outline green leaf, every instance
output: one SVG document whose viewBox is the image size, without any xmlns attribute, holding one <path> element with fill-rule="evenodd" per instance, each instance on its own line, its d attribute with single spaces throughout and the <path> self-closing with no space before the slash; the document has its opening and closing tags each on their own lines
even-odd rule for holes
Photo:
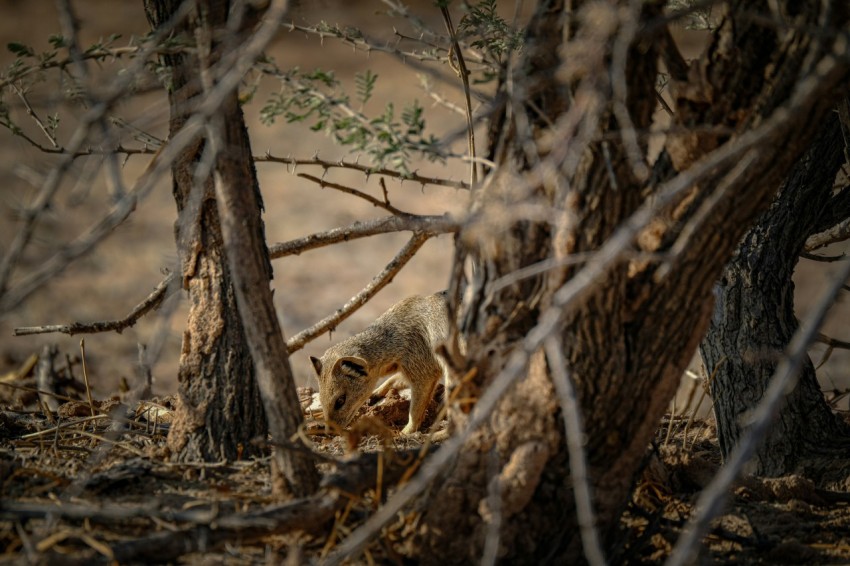
<svg viewBox="0 0 850 566">
<path fill-rule="evenodd" d="M 55 48 L 58 49 L 66 46 L 66 39 L 60 34 L 51 34 L 48 39 L 49 43 Z"/>
</svg>

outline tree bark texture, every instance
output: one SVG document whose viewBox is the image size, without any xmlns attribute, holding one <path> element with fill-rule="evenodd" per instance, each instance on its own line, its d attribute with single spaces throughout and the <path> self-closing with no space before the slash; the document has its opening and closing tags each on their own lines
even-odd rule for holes
<svg viewBox="0 0 850 566">
<path fill-rule="evenodd" d="M 823 215 L 833 207 L 832 195 L 835 176 L 844 160 L 844 143 L 837 115 L 829 115 L 815 141 L 784 182 L 775 201 L 746 234 L 715 288 L 716 304 L 707 333 L 699 348 L 709 376 L 722 455 L 728 456 L 747 427 L 747 417 L 759 403 L 783 353 L 797 328 L 794 312 L 793 271 L 808 236 L 813 233 Z M 765 442 L 759 447 L 752 462 L 752 471 L 760 475 L 775 476 L 826 467 L 835 456 L 850 457 L 850 431 L 825 402 L 811 361 L 807 359 L 795 387 L 789 393 Z"/>
<path fill-rule="evenodd" d="M 184 334 L 179 369 L 178 410 L 168 438 L 168 445 L 175 459 L 186 461 L 236 459 L 255 453 L 252 438 L 265 435 L 268 428 L 248 344 L 237 306 L 232 274 L 226 260 L 219 210 L 216 202 L 212 170 L 204 178 L 196 178 L 196 172 L 205 154 L 206 144 L 201 135 L 176 159 L 172 167 L 174 195 L 179 216 L 175 229 L 184 287 L 188 292 L 190 311 Z M 171 111 L 169 129 L 171 137 L 178 133 L 195 110 L 203 91 L 200 74 L 202 66 L 198 57 L 184 53 L 163 55 L 163 60 L 170 71 L 169 100 Z M 182 34 L 186 41 L 194 43 L 196 30 L 203 24 L 219 30 L 227 20 L 228 2 L 207 2 L 203 16 L 194 14 L 176 26 L 174 34 Z M 153 28 L 163 25 L 174 15 L 182 3 L 177 0 L 145 0 L 146 13 Z M 225 123 L 237 123 L 244 129 L 242 114 L 237 105 L 220 116 Z M 254 229 L 262 239 L 262 225 Z M 251 190 L 258 190 L 254 179 Z"/>
<path fill-rule="evenodd" d="M 781 181 L 810 142 L 835 98 L 834 86 L 847 79 L 847 60 L 821 68 L 813 95 L 791 98 L 797 85 L 833 47 L 806 32 L 824 21 L 846 29 L 847 7 L 843 1 L 777 2 L 791 24 L 779 30 L 752 16 L 772 14 L 767 2 L 723 2 L 723 18 L 704 57 L 687 65 L 659 21 L 664 2 L 644 2 L 625 62 L 625 118 L 614 97 L 614 48 L 621 20 L 600 3 L 572 2 L 572 12 L 559 0 L 540 1 L 530 24 L 523 59 L 512 78 L 504 116 L 498 117 L 491 154 L 500 168 L 476 193 L 473 208 L 477 220 L 460 235 L 458 257 L 470 254 L 477 266 L 467 298 L 459 307 L 461 330 L 468 344 L 468 367 L 454 369 L 459 374 L 474 369 L 462 399 L 478 397 L 552 304 L 557 290 L 582 268 L 562 267 L 496 287 L 493 283 L 527 265 L 597 251 L 647 198 L 654 198 L 662 186 L 716 149 L 722 150 L 764 124 L 764 139 L 702 175 L 638 234 L 634 250 L 664 256 L 621 261 L 595 282 L 590 295 L 562 316 L 557 336 L 579 396 L 598 527 L 610 543 L 647 446 L 712 316 L 712 287 L 746 230 L 769 203 Z M 478 561 L 488 536 L 498 533 L 499 557 L 512 564 L 580 560 L 582 553 L 563 427 L 546 357 L 540 350 L 531 356 L 525 376 L 509 392 L 486 424 L 471 436 L 448 475 L 432 490 L 421 525 L 420 543 L 434 563 Z M 675 100 L 675 128 L 648 178 L 634 165 L 623 130 L 648 131 L 654 109 L 658 57 L 665 59 Z M 517 217 L 515 212 L 529 206 L 554 211 L 550 222 Z M 463 426 L 465 408 L 453 408 L 452 419 Z M 774 116 L 774 110 L 794 100 L 794 111 Z M 558 169 L 543 170 L 536 164 L 549 158 Z M 637 148 L 646 156 L 646 137 L 637 136 Z M 487 503 L 495 484 L 500 505 Z M 488 472 L 495 457 L 501 470 L 495 475 Z"/>
<path fill-rule="evenodd" d="M 237 303 L 248 341 L 272 437 L 277 440 L 286 441 L 294 437 L 303 421 L 302 410 L 297 396 L 287 348 L 277 316 L 269 283 L 272 275 L 261 215 L 261 198 L 248 136 L 237 95 L 234 91 L 221 108 L 223 117 L 222 146 L 219 150 L 216 184 L 216 193 L 228 262 L 234 281 Z M 319 476 L 310 452 L 275 448 L 273 475 L 280 474 L 273 483 L 280 493 L 301 497 L 311 494 L 319 485 Z"/>
</svg>

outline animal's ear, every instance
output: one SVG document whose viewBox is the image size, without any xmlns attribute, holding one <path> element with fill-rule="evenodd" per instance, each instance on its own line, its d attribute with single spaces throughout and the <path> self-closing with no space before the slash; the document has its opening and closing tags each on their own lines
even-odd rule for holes
<svg viewBox="0 0 850 566">
<path fill-rule="evenodd" d="M 336 368 L 343 374 L 353 379 L 365 378 L 368 374 L 366 360 L 358 357 L 343 357 L 336 362 Z"/>
<path fill-rule="evenodd" d="M 317 374 L 317 375 L 321 376 L 322 368 L 322 363 L 320 359 L 313 356 L 310 356 L 310 360 Z"/>
</svg>

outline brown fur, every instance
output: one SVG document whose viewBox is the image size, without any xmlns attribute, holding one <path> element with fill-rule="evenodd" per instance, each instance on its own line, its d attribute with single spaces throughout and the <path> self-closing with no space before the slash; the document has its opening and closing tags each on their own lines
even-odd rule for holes
<svg viewBox="0 0 850 566">
<path fill-rule="evenodd" d="M 424 297 L 414 296 L 403 300 L 393 306 L 363 331 L 331 347 L 320 358 L 310 357 L 319 379 L 320 396 L 326 420 L 344 427 L 350 425 L 358 410 L 372 395 L 385 396 L 388 391 L 407 385 L 411 388 L 409 420 L 402 433 L 409 434 L 417 431 L 439 380 L 445 373 L 445 366 L 435 353 L 435 348 L 446 339 L 448 328 L 448 316 L 445 292 Z M 376 383 L 383 377 L 390 378 L 375 390 Z"/>
</svg>

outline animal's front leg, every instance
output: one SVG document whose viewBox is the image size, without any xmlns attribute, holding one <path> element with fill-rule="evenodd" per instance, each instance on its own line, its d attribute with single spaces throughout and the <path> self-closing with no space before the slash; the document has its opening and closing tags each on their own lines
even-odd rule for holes
<svg viewBox="0 0 850 566">
<path fill-rule="evenodd" d="M 375 389 L 372 394 L 373 397 L 385 397 L 391 389 L 401 389 L 405 384 L 399 374 L 396 374 L 387 379 L 384 383 Z"/>
<path fill-rule="evenodd" d="M 421 425 L 428 407 L 433 395 L 436 385 L 439 381 L 439 377 L 423 382 L 415 384 L 411 387 L 411 399 L 408 423 L 402 431 L 402 434 L 411 434 L 418 431 Z"/>
</svg>

